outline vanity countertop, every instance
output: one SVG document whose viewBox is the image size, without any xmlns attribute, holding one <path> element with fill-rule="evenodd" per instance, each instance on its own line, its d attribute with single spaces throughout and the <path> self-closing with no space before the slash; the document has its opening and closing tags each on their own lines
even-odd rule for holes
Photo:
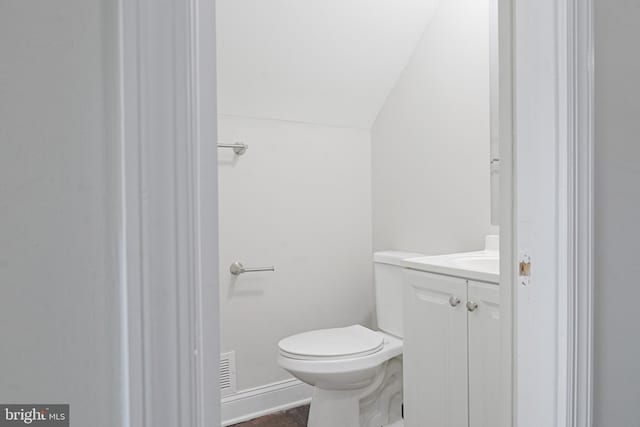
<svg viewBox="0 0 640 427">
<path fill-rule="evenodd" d="M 415 270 L 447 275 L 493 283 L 499 283 L 500 274 L 499 259 L 499 252 L 495 250 L 483 250 L 480 251 L 411 258 L 405 259 L 403 262 L 404 267 Z"/>
</svg>

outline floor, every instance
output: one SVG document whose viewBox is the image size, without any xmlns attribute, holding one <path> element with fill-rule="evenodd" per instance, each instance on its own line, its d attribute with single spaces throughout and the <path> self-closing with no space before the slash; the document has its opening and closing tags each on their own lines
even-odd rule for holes
<svg viewBox="0 0 640 427">
<path fill-rule="evenodd" d="M 232 427 L 307 427 L 307 422 L 309 410 L 309 404 L 301 407 L 295 408 L 282 412 L 262 417 L 249 421 L 231 426 Z"/>
</svg>

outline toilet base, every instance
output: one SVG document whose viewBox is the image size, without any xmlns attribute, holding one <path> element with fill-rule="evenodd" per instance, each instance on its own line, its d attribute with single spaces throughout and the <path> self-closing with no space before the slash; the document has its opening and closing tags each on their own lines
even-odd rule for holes
<svg viewBox="0 0 640 427">
<path fill-rule="evenodd" d="M 378 427 L 396 422 L 401 419 L 402 392 L 402 363 L 398 357 L 387 362 L 368 386 L 362 389 L 350 390 L 327 390 L 316 387 L 312 396 L 308 423 L 308 427 Z"/>
<path fill-rule="evenodd" d="M 348 391 L 342 391 L 324 390 L 317 388 L 314 391 L 311 403 L 308 422 L 308 427 L 354 427 L 359 425 L 359 405 L 360 397 L 358 390 Z"/>
</svg>

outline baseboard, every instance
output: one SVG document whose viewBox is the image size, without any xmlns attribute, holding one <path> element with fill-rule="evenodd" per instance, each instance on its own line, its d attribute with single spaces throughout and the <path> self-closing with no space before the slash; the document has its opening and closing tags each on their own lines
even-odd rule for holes
<svg viewBox="0 0 640 427">
<path fill-rule="evenodd" d="M 222 399 L 222 426 L 227 426 L 246 421 L 262 416 L 281 411 L 306 404 L 311 400 L 312 392 L 312 387 L 296 379 L 291 379 L 253 388 L 239 391 Z"/>
</svg>

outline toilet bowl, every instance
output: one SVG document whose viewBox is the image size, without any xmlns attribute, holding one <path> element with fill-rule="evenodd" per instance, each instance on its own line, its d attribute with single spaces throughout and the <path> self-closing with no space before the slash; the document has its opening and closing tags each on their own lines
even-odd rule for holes
<svg viewBox="0 0 640 427">
<path fill-rule="evenodd" d="M 402 365 L 399 357 L 402 353 L 402 340 L 389 334 L 379 331 L 374 331 L 360 325 L 354 325 L 349 327 L 309 331 L 280 340 L 278 361 L 280 366 L 302 381 L 315 387 L 308 422 L 308 427 L 378 427 L 397 421 L 401 416 L 402 394 Z"/>
<path fill-rule="evenodd" d="M 380 331 L 374 331 L 358 324 L 341 328 L 315 330 L 291 336 L 280 341 L 278 361 L 281 367 L 303 382 L 314 386 L 308 423 L 308 427 L 359 427 L 402 426 L 402 388 L 403 282 L 402 271 L 405 259 L 421 256 L 415 253 L 386 251 L 374 253 L 374 283 L 376 298 L 376 318 Z"/>
</svg>

